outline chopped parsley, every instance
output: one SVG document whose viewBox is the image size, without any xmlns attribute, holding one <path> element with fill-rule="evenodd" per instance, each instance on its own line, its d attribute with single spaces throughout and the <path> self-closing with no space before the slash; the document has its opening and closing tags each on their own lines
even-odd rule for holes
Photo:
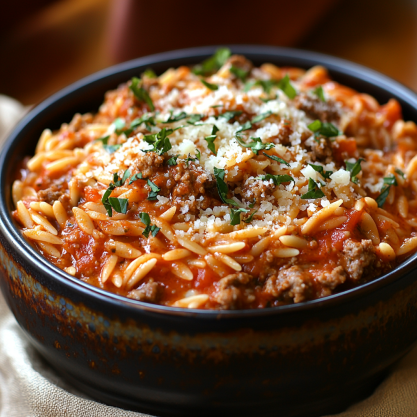
<svg viewBox="0 0 417 417">
<path fill-rule="evenodd" d="M 154 72 L 152 68 L 147 68 L 149 69 L 146 69 L 142 75 L 148 78 L 157 78 L 157 76 L 155 72 Z"/>
<path fill-rule="evenodd" d="M 357 175 L 360 173 L 361 169 L 361 162 L 365 160 L 363 158 L 359 158 L 355 163 L 350 162 L 346 160 L 345 162 L 346 166 L 346 169 L 350 172 L 351 176 L 351 181 L 356 184 L 358 183 Z"/>
<path fill-rule="evenodd" d="M 240 136 L 236 136 L 236 139 L 242 147 L 249 148 L 257 155 L 259 150 L 268 150 L 274 147 L 275 145 L 271 143 L 263 143 L 261 138 L 257 138 L 251 137 L 252 142 L 248 143 L 243 142 L 239 137 Z"/>
<path fill-rule="evenodd" d="M 287 165 L 285 166 L 290 166 L 290 164 L 284 160 L 276 156 L 272 155 L 268 155 L 267 153 L 263 152 L 263 155 L 270 159 L 280 163 L 283 164 Z M 272 145 L 274 144 L 269 144 Z M 272 147 L 274 147 L 273 145 Z"/>
<path fill-rule="evenodd" d="M 229 70 L 230 72 L 243 82 L 245 81 L 249 74 L 249 71 L 244 70 L 240 68 L 236 67 L 232 65 L 230 69 Z"/>
<path fill-rule="evenodd" d="M 250 223 L 253 219 L 254 215 L 256 214 L 258 210 L 256 210 L 249 215 L 251 216 L 249 216 L 245 219 L 242 220 L 246 223 Z M 249 207 L 251 207 L 250 204 Z"/>
<path fill-rule="evenodd" d="M 312 167 L 315 171 L 319 173 L 326 179 L 330 178 L 330 177 L 333 173 L 333 171 L 324 171 L 324 170 L 323 166 L 319 165 L 309 164 L 311 163 L 307 164 Z"/>
<path fill-rule="evenodd" d="M 187 124 L 194 125 L 202 119 L 203 115 L 199 114 L 192 114 L 191 116 L 190 114 L 189 121 L 188 119 Z"/>
<path fill-rule="evenodd" d="M 217 155 L 217 154 L 214 142 L 216 138 L 216 134 L 219 130 L 216 125 L 213 125 L 212 131 L 210 136 L 205 137 L 204 140 L 207 141 L 207 146 L 210 151 L 215 155 Z"/>
<path fill-rule="evenodd" d="M 178 114 L 179 115 L 173 116 L 173 109 L 172 111 L 171 109 L 169 118 L 164 122 L 161 122 L 164 124 L 177 122 L 184 119 L 188 117 L 188 114 L 183 111 Z"/>
<path fill-rule="evenodd" d="M 325 196 L 325 195 L 318 185 L 313 179 L 309 178 L 308 188 L 308 192 L 301 196 L 301 199 L 315 199 L 320 198 Z"/>
<path fill-rule="evenodd" d="M 144 179 L 142 173 L 139 172 L 139 173 L 133 175 L 130 180 L 128 184 L 129 185 L 130 185 L 134 182 L 139 179 Z"/>
<path fill-rule="evenodd" d="M 139 215 L 140 219 L 145 226 L 145 230 L 141 233 L 147 238 L 149 237 L 149 232 L 154 237 L 156 236 L 160 229 L 155 225 L 151 225 L 151 220 L 149 214 L 145 212 L 141 212 Z"/>
<path fill-rule="evenodd" d="M 188 169 L 189 163 L 190 162 L 196 162 L 197 160 L 199 161 L 201 156 L 201 152 L 197 149 L 196 151 L 196 155 L 193 159 L 189 153 L 188 156 L 185 160 Z"/>
<path fill-rule="evenodd" d="M 276 186 L 282 183 L 293 181 L 294 182 L 296 181 L 291 176 L 286 174 L 284 175 L 279 175 L 267 174 L 265 175 L 261 175 L 255 178 L 263 181 L 267 181 L 272 180 L 274 184 Z"/>
<path fill-rule="evenodd" d="M 107 145 L 108 141 L 110 137 L 110 135 L 109 135 L 102 137 L 95 140 L 96 141 L 98 142 L 99 141 L 103 143 L 103 145 Z"/>
<path fill-rule="evenodd" d="M 392 185 L 397 186 L 398 184 L 396 179 L 394 175 L 390 175 L 389 177 L 384 177 L 383 182 L 385 185 L 382 189 L 380 195 L 376 198 L 376 202 L 377 202 L 379 208 L 382 208 L 385 203 L 387 197 L 388 197 L 390 189 Z"/>
<path fill-rule="evenodd" d="M 214 167 L 214 175 L 216 180 L 218 193 L 220 197 L 221 200 L 226 204 L 230 204 L 230 205 L 238 207 L 238 204 L 232 199 L 227 198 L 228 191 L 228 187 L 225 181 L 224 180 L 225 174 L 225 170 L 223 169 L 218 168 Z"/>
<path fill-rule="evenodd" d="M 400 175 L 404 180 L 405 176 L 404 172 L 399 169 L 400 168 L 395 168 L 395 172 L 399 175 Z"/>
<path fill-rule="evenodd" d="M 217 116 L 217 117 L 221 117 L 226 119 L 226 121 L 229 121 L 234 118 L 242 114 L 242 111 L 229 111 L 224 113 L 223 113 Z"/>
<path fill-rule="evenodd" d="M 230 49 L 226 48 L 220 48 L 216 50 L 213 56 L 205 60 L 202 64 L 196 65 L 193 69 L 193 73 L 197 75 L 208 75 L 218 71 L 225 63 L 231 55 Z"/>
<path fill-rule="evenodd" d="M 126 214 L 128 205 L 128 199 L 110 197 L 113 190 L 118 187 L 122 186 L 129 177 L 132 174 L 128 168 L 124 173 L 122 178 L 120 179 L 117 173 L 113 173 L 113 182 L 110 183 L 108 188 L 103 195 L 102 202 L 106 210 L 109 217 L 112 217 L 112 208 L 117 212 L 121 213 Z"/>
<path fill-rule="evenodd" d="M 111 154 L 118 150 L 122 145 L 120 144 L 117 144 L 113 145 L 103 145 L 103 147 L 107 152 Z"/>
<path fill-rule="evenodd" d="M 322 122 L 319 120 L 315 120 L 315 121 L 308 125 L 308 127 L 314 134 L 315 138 L 320 135 L 328 138 L 338 136 L 342 134 L 343 133 L 338 130 L 338 128 L 331 123 L 327 122 Z"/>
<path fill-rule="evenodd" d="M 267 111 L 267 112 L 260 114 L 254 117 L 251 121 L 252 124 L 257 123 L 263 120 L 268 117 L 272 114 L 272 111 Z"/>
<path fill-rule="evenodd" d="M 155 108 L 151 99 L 147 91 L 141 86 L 142 82 L 139 78 L 135 77 L 133 77 L 131 81 L 131 86 L 130 84 L 129 88 L 133 93 L 136 98 L 140 101 L 144 102 L 147 104 L 151 111 L 155 111 Z"/>
<path fill-rule="evenodd" d="M 131 130 L 133 128 L 139 127 L 143 122 L 145 124 L 146 128 L 150 131 L 152 128 L 152 126 L 156 126 L 156 123 L 153 115 L 149 113 L 145 113 L 141 118 L 137 118 L 132 121 L 130 126 Z"/>
<path fill-rule="evenodd" d="M 289 77 L 287 73 L 284 78 L 283 78 L 279 81 L 278 86 L 287 96 L 288 98 L 293 99 L 297 96 L 297 92 L 291 83 L 291 82 Z"/>
<path fill-rule="evenodd" d="M 248 130 L 252 128 L 252 125 L 250 121 L 248 121 L 241 125 L 240 127 L 236 132 L 236 136 L 239 136 L 241 132 Z"/>
<path fill-rule="evenodd" d="M 173 166 L 177 165 L 177 160 L 179 156 L 180 155 L 175 155 L 173 156 L 166 161 L 168 162 L 166 162 L 168 166 Z"/>
<path fill-rule="evenodd" d="M 313 94 L 317 96 L 322 102 L 326 102 L 326 99 L 325 99 L 323 87 L 320 85 L 313 90 Z"/>
<path fill-rule="evenodd" d="M 170 142 L 168 136 L 175 131 L 172 129 L 168 129 L 164 128 L 156 134 L 146 135 L 144 136 L 144 140 L 148 143 L 153 146 L 153 149 L 145 150 L 141 150 L 144 152 L 155 152 L 161 155 L 169 151 L 172 147 Z"/>
<path fill-rule="evenodd" d="M 157 186 L 152 181 L 148 179 L 147 181 L 147 185 L 151 188 L 151 191 L 146 199 L 150 201 L 157 200 L 157 196 L 161 189 Z"/>
<path fill-rule="evenodd" d="M 219 86 L 216 84 L 210 83 L 206 81 L 203 79 L 199 80 L 209 89 L 213 91 L 218 90 Z"/>
<path fill-rule="evenodd" d="M 249 212 L 249 210 L 244 208 L 236 208 L 238 209 L 231 208 L 230 211 L 230 216 L 231 220 L 230 224 L 232 225 L 236 225 L 240 224 L 240 214 Z"/>
</svg>

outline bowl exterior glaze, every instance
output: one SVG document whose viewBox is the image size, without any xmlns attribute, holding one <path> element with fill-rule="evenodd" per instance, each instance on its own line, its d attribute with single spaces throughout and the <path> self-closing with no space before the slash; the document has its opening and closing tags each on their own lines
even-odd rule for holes
<svg viewBox="0 0 417 417">
<path fill-rule="evenodd" d="M 155 414 L 168 416 L 251 415 L 317 416 L 340 411 L 353 402 L 369 394 L 394 362 L 411 349 L 417 339 L 417 265 L 413 257 L 391 273 L 359 288 L 321 300 L 290 306 L 254 311 L 223 312 L 187 310 L 150 305 L 111 294 L 79 281 L 47 263 L 19 233 L 9 214 L 12 207 L 10 192 L 14 169 L 19 159 L 32 152 L 42 129 L 48 127 L 57 128 L 63 122 L 68 122 L 76 111 L 93 111 L 101 103 L 104 92 L 150 66 L 159 72 L 171 66 L 195 63 L 210 55 L 215 48 L 202 48 L 163 54 L 134 61 L 110 69 L 81 81 L 52 97 L 29 114 L 11 135 L 0 158 L 0 285 L 6 300 L 21 327 L 39 352 L 58 370 L 91 395 L 104 402 Z M 232 51 L 244 54 L 257 63 L 268 61 L 280 65 L 310 67 L 318 63 L 327 66 L 335 79 L 385 101 L 390 97 L 396 97 L 404 108 L 405 118 L 417 120 L 417 98 L 413 93 L 395 82 L 364 68 L 322 55 L 278 48 L 235 46 Z"/>
</svg>

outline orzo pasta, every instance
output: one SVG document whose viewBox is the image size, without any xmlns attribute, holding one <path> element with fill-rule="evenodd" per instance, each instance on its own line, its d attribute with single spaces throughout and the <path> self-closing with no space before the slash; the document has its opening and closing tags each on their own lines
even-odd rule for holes
<svg viewBox="0 0 417 417">
<path fill-rule="evenodd" d="M 40 137 L 34 157 L 24 160 L 12 188 L 16 209 L 13 214 L 25 237 L 51 262 L 73 276 L 109 291 L 142 301 L 186 308 L 229 309 L 270 307 L 324 297 L 370 280 L 390 270 L 417 250 L 417 129 L 415 123 L 402 121 L 400 105 L 393 98 L 381 106 L 372 96 L 357 92 L 330 79 L 326 70 L 320 66 L 305 70 L 264 64 L 258 68 L 241 56 L 231 56 L 227 49 L 222 49 L 198 67 L 171 69 L 158 77 L 150 70 L 107 94 L 97 114 L 77 115 L 57 131 L 45 130 Z"/>
</svg>

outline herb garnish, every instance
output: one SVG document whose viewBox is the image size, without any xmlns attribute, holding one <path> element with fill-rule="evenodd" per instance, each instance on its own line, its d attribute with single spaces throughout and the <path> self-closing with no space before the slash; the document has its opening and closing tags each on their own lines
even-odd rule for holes
<svg viewBox="0 0 417 417">
<path fill-rule="evenodd" d="M 216 180 L 218 193 L 222 202 L 238 207 L 238 204 L 232 199 L 227 198 L 228 191 L 228 187 L 225 181 L 224 180 L 225 174 L 225 170 L 223 169 L 218 168 L 214 167 L 214 175 Z"/>
<path fill-rule="evenodd" d="M 226 48 L 220 48 L 216 50 L 213 56 L 207 59 L 201 64 L 195 66 L 192 70 L 194 74 L 199 75 L 208 75 L 217 71 L 223 66 L 229 57 L 230 57 L 231 53 L 230 49 Z"/>
<path fill-rule="evenodd" d="M 366 160 L 362 158 L 360 158 L 354 163 L 350 162 L 346 160 L 345 162 L 346 166 L 346 169 L 350 172 L 351 176 L 351 181 L 356 184 L 358 183 L 357 175 L 360 173 L 361 169 L 361 162 Z"/>
<path fill-rule="evenodd" d="M 242 147 L 249 148 L 257 155 L 259 150 L 268 150 L 274 147 L 275 145 L 271 143 L 263 143 L 261 138 L 249 137 L 253 141 L 249 143 L 247 143 L 243 142 L 238 135 L 237 137 L 236 135 L 236 139 Z"/>
<path fill-rule="evenodd" d="M 256 214 L 258 210 L 256 210 L 250 214 L 250 216 L 245 219 L 242 220 L 246 223 L 250 223 L 253 219 L 254 215 Z"/>
<path fill-rule="evenodd" d="M 128 201 L 127 199 L 110 197 L 113 190 L 117 187 L 122 186 L 129 177 L 132 174 L 128 168 L 124 173 L 122 178 L 120 179 L 117 172 L 113 174 L 113 182 L 110 183 L 108 188 L 104 194 L 103 193 L 102 202 L 106 210 L 109 217 L 112 217 L 112 207 L 116 211 L 120 213 L 126 214 L 127 211 Z"/>
<path fill-rule="evenodd" d="M 399 175 L 400 175 L 404 180 L 405 176 L 404 172 L 399 169 L 400 168 L 395 168 L 395 172 Z"/>
<path fill-rule="evenodd" d="M 155 72 L 154 72 L 152 68 L 149 68 L 145 70 L 142 75 L 147 77 L 148 78 L 156 78 L 157 76 Z"/>
<path fill-rule="evenodd" d="M 240 68 L 236 67 L 232 65 L 230 69 L 229 70 L 230 72 L 243 82 L 244 82 L 247 77 L 249 73 L 249 71 L 244 70 Z"/>
<path fill-rule="evenodd" d="M 159 191 L 161 191 L 161 189 L 155 184 L 150 180 L 148 178 L 147 183 L 147 184 L 151 189 L 151 191 L 146 199 L 150 201 L 157 200 L 157 196 Z"/>
<path fill-rule="evenodd" d="M 166 161 L 168 162 L 166 162 L 168 166 L 173 166 L 177 165 L 177 160 L 179 156 L 180 155 L 175 155 L 173 156 Z"/>
<path fill-rule="evenodd" d="M 103 143 L 103 145 L 107 145 L 108 141 L 108 140 L 110 137 L 110 135 L 109 135 L 102 137 L 95 140 L 96 142 L 99 141 Z"/>
<path fill-rule="evenodd" d="M 287 165 L 285 166 L 290 166 L 290 164 L 284 160 L 276 156 L 272 155 L 268 155 L 267 153 L 263 152 L 263 155 L 270 159 L 275 161 Z"/>
<path fill-rule="evenodd" d="M 296 181 L 291 176 L 286 174 L 284 175 L 279 175 L 267 174 L 265 175 L 261 175 L 255 178 L 263 181 L 267 181 L 272 180 L 274 184 L 276 186 L 282 183 L 293 181 L 294 182 Z"/>
<path fill-rule="evenodd" d="M 134 182 L 139 179 L 144 179 L 142 173 L 139 172 L 139 173 L 134 174 L 131 178 L 128 184 L 129 185 L 130 185 Z"/>
<path fill-rule="evenodd" d="M 111 154 L 118 150 L 122 145 L 120 144 L 117 144 L 113 145 L 103 145 L 103 147 L 107 152 Z"/>
<path fill-rule="evenodd" d="M 188 117 L 188 114 L 183 111 L 178 114 L 175 116 L 173 116 L 173 109 L 172 111 L 171 109 L 169 118 L 164 122 L 161 123 L 165 124 L 177 122 L 184 119 Z"/>
<path fill-rule="evenodd" d="M 193 158 L 189 153 L 188 156 L 185 160 L 187 168 L 188 168 L 189 164 L 189 162 L 196 162 L 197 160 L 199 161 L 201 157 L 201 153 L 197 148 L 196 151 L 196 157 Z"/>
<path fill-rule="evenodd" d="M 214 142 L 216 138 L 216 134 L 219 130 L 216 125 L 213 125 L 212 131 L 210 136 L 205 137 L 204 140 L 207 141 L 207 146 L 210 151 L 215 155 L 217 155 L 217 154 Z"/>
<path fill-rule="evenodd" d="M 175 131 L 172 129 L 168 129 L 164 128 L 156 134 L 146 135 L 144 136 L 144 140 L 148 143 L 153 146 L 153 149 L 145 150 L 142 149 L 143 152 L 151 152 L 149 151 L 155 152 L 161 155 L 169 151 L 172 147 L 170 142 L 168 136 Z"/>
<path fill-rule="evenodd" d="M 287 96 L 288 98 L 293 99 L 296 97 L 297 93 L 291 82 L 289 77 L 287 73 L 284 78 L 283 78 L 279 81 L 278 86 Z"/>
<path fill-rule="evenodd" d="M 240 128 L 235 132 L 236 136 L 240 136 L 240 133 L 244 131 L 248 130 L 252 128 L 252 125 L 250 121 L 248 121 L 241 125 Z"/>
<path fill-rule="evenodd" d="M 319 173 L 326 179 L 330 178 L 330 177 L 333 173 L 333 171 L 326 171 L 325 173 L 323 166 L 319 165 L 309 164 L 311 163 L 307 164 L 312 167 L 315 171 Z"/>
<path fill-rule="evenodd" d="M 325 196 L 325 195 L 322 190 L 318 187 L 318 185 L 313 179 L 309 178 L 308 188 L 308 192 L 301 196 L 301 199 L 315 199 L 320 198 Z"/>
<path fill-rule="evenodd" d="M 232 225 L 236 225 L 240 224 L 240 214 L 249 212 L 249 210 L 244 208 L 240 208 L 236 209 L 232 208 L 230 210 L 230 216 L 231 220 L 230 224 Z"/>
<path fill-rule="evenodd" d="M 204 85 L 209 89 L 213 91 L 218 90 L 219 86 L 216 84 L 210 83 L 204 80 L 205 79 L 200 79 L 200 80 L 203 84 Z"/>
<path fill-rule="evenodd" d="M 142 222 L 145 226 L 145 230 L 141 233 L 147 238 L 149 237 L 149 232 L 154 237 L 156 236 L 160 229 L 160 228 L 155 225 L 151 225 L 151 220 L 149 214 L 145 212 L 140 212 L 139 216 Z"/>
<path fill-rule="evenodd" d="M 317 136 L 321 135 L 328 138 L 338 136 L 342 134 L 343 133 L 338 130 L 338 128 L 331 123 L 327 122 L 321 122 L 320 120 L 316 120 L 307 126 L 309 129 L 314 132 L 315 139 Z"/>
<path fill-rule="evenodd" d="M 313 90 L 313 94 L 315 94 L 322 102 L 326 102 L 326 99 L 325 99 L 323 87 L 320 85 Z"/>
<path fill-rule="evenodd" d="M 235 117 L 240 116 L 238 115 L 242 114 L 242 111 L 227 111 L 227 112 L 220 114 L 216 117 L 221 117 L 226 119 L 226 121 L 229 121 Z"/>
<path fill-rule="evenodd" d="M 263 120 L 268 117 L 272 114 L 272 111 L 267 111 L 267 112 L 260 114 L 254 117 L 251 121 L 252 124 L 257 123 Z"/>
<path fill-rule="evenodd" d="M 381 193 L 376 199 L 379 208 L 382 208 L 385 203 L 387 197 L 388 197 L 390 189 L 392 185 L 397 186 L 398 184 L 396 179 L 394 175 L 390 175 L 389 177 L 385 177 L 383 178 L 383 182 L 386 186 L 382 188 Z"/>
<path fill-rule="evenodd" d="M 192 114 L 187 122 L 187 124 L 194 125 L 202 119 L 203 115 L 199 114 Z"/>
<path fill-rule="evenodd" d="M 142 87 L 141 86 L 142 82 L 139 78 L 135 77 L 133 77 L 131 81 L 131 86 L 130 84 L 129 88 L 133 93 L 137 99 L 147 104 L 151 111 L 155 111 L 155 108 L 151 99 L 147 91 Z"/>
<path fill-rule="evenodd" d="M 276 86 L 282 90 L 290 99 L 294 99 L 297 94 L 297 92 L 291 83 L 291 82 L 289 77 L 287 73 L 284 78 L 279 81 L 275 80 L 259 80 L 246 83 L 244 87 L 244 92 L 248 92 L 252 87 L 258 85 L 262 87 L 265 93 L 269 95 L 271 91 L 272 87 Z"/>
</svg>

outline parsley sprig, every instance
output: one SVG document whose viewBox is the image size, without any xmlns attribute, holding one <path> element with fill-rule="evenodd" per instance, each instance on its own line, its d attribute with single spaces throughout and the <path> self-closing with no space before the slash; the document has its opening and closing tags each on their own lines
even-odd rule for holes
<svg viewBox="0 0 417 417">
<path fill-rule="evenodd" d="M 131 174 L 130 170 L 128 168 L 120 179 L 117 172 L 113 174 L 113 182 L 110 183 L 108 188 L 103 195 L 102 202 L 106 210 L 109 217 L 112 217 L 112 209 L 119 213 L 126 214 L 128 205 L 128 199 L 119 198 L 111 197 L 110 196 L 112 192 L 115 188 L 120 187 L 124 184 Z"/>
<path fill-rule="evenodd" d="M 213 91 L 214 91 L 218 90 L 219 86 L 216 84 L 210 83 L 203 79 L 200 79 L 200 80 L 204 86 L 205 86 L 209 89 Z"/>
<path fill-rule="evenodd" d="M 219 118 L 221 117 L 226 119 L 226 121 L 229 121 L 243 113 L 239 110 L 237 111 L 228 111 L 224 113 L 218 115 L 217 118 Z"/>
<path fill-rule="evenodd" d="M 351 181 L 356 184 L 358 183 L 357 175 L 360 173 L 361 169 L 361 162 L 365 161 L 365 159 L 361 158 L 360 158 L 354 163 L 350 162 L 346 160 L 345 162 L 346 166 L 346 169 L 350 172 L 351 176 Z"/>
<path fill-rule="evenodd" d="M 230 205 L 238 207 L 239 206 L 237 202 L 232 199 L 227 198 L 228 192 L 228 187 L 225 181 L 224 180 L 225 174 L 225 170 L 223 169 L 218 168 L 214 167 L 214 175 L 216 180 L 218 193 L 222 202 L 226 204 L 230 204 Z"/>
<path fill-rule="evenodd" d="M 325 195 L 318 185 L 313 179 L 309 178 L 308 188 L 308 192 L 301 196 L 301 199 L 315 199 L 320 198 L 325 196 Z"/>
<path fill-rule="evenodd" d="M 152 180 L 147 179 L 147 185 L 150 187 L 151 191 L 148 196 L 147 199 L 147 200 L 152 201 L 157 200 L 157 196 L 158 194 L 161 190 L 156 184 L 151 181 Z"/>
<path fill-rule="evenodd" d="M 170 115 L 169 118 L 165 121 L 161 123 L 165 124 L 177 122 L 186 118 L 189 117 L 187 113 L 183 111 L 178 114 L 175 116 L 173 116 L 173 110 L 170 111 Z"/>
<path fill-rule="evenodd" d="M 313 94 L 317 96 L 322 102 L 326 102 L 326 99 L 325 99 L 323 87 L 320 85 L 313 90 Z"/>
<path fill-rule="evenodd" d="M 245 81 L 249 74 L 249 71 L 247 71 L 243 69 L 232 65 L 230 69 L 229 70 L 230 72 L 243 82 Z"/>
<path fill-rule="evenodd" d="M 269 95 L 273 87 L 277 87 L 283 91 L 287 96 L 288 98 L 293 99 L 298 95 L 296 90 L 292 84 L 288 74 L 280 80 L 259 80 L 250 82 L 245 85 L 244 90 L 247 93 L 252 87 L 257 86 L 261 86 L 265 93 Z"/>
<path fill-rule="evenodd" d="M 314 137 L 316 138 L 321 135 L 322 136 L 329 138 L 338 136 L 342 134 L 343 133 L 338 130 L 338 128 L 331 123 L 329 122 L 322 122 L 319 120 L 315 120 L 315 121 L 309 124 L 308 127 L 313 133 L 314 131 Z"/>
<path fill-rule="evenodd" d="M 207 146 L 210 151 L 215 155 L 217 155 L 217 154 L 214 142 L 216 138 L 216 134 L 219 130 L 216 125 L 213 125 L 212 131 L 210 135 L 204 138 L 204 139 L 207 143 Z"/>
<path fill-rule="evenodd" d="M 274 184 L 276 186 L 282 183 L 288 182 L 295 181 L 290 175 L 284 174 L 286 175 L 282 175 L 264 174 L 254 178 L 264 181 L 267 181 L 272 180 Z"/>
<path fill-rule="evenodd" d="M 231 55 L 230 49 L 226 48 L 220 48 L 216 50 L 213 56 L 207 59 L 201 64 L 195 66 L 192 70 L 194 74 L 198 75 L 202 75 L 206 76 L 218 71 L 225 63 Z"/>
<path fill-rule="evenodd" d="M 133 93 L 134 95 L 138 100 L 146 103 L 151 111 L 154 111 L 155 109 L 153 102 L 148 93 L 142 86 L 142 82 L 139 78 L 135 77 L 133 77 L 131 81 L 131 86 L 130 84 L 129 88 Z"/>
<path fill-rule="evenodd" d="M 315 171 L 319 173 L 326 179 L 330 178 L 330 177 L 333 173 L 333 171 L 324 171 L 324 170 L 323 166 L 319 165 L 309 164 L 311 163 L 307 164 L 312 167 Z"/>
<path fill-rule="evenodd" d="M 391 176 L 385 177 L 383 179 L 383 183 L 384 185 L 381 191 L 381 194 L 376 198 L 376 202 L 377 202 L 379 208 L 382 208 L 389 194 L 391 186 L 395 186 L 399 185 L 394 175 L 389 175 Z"/>
<path fill-rule="evenodd" d="M 267 153 L 263 152 L 263 155 L 270 159 L 280 163 L 283 164 L 287 165 L 285 166 L 290 166 L 290 164 L 281 158 L 278 157 L 274 155 L 268 155 Z M 272 147 L 275 145 L 271 144 L 273 145 Z"/>
<path fill-rule="evenodd" d="M 261 138 L 256 138 L 252 137 L 250 138 L 252 141 L 248 143 L 243 142 L 238 135 L 237 137 L 236 135 L 236 139 L 242 147 L 249 148 L 257 155 L 259 150 L 267 150 L 272 149 L 275 145 L 272 143 L 263 143 Z M 275 159 L 271 157 L 270 159 Z"/>
<path fill-rule="evenodd" d="M 139 215 L 140 219 L 145 226 L 145 230 L 141 233 L 147 238 L 149 237 L 149 232 L 154 237 L 156 236 L 160 229 L 160 228 L 155 225 L 151 225 L 151 220 L 149 214 L 145 212 L 141 212 Z"/>
<path fill-rule="evenodd" d="M 169 140 L 168 136 L 174 132 L 174 129 L 169 129 L 163 128 L 161 131 L 155 134 L 145 135 L 144 140 L 148 143 L 154 147 L 148 150 L 141 150 L 144 152 L 155 152 L 160 155 L 164 154 L 172 148 L 171 144 Z"/>
</svg>

